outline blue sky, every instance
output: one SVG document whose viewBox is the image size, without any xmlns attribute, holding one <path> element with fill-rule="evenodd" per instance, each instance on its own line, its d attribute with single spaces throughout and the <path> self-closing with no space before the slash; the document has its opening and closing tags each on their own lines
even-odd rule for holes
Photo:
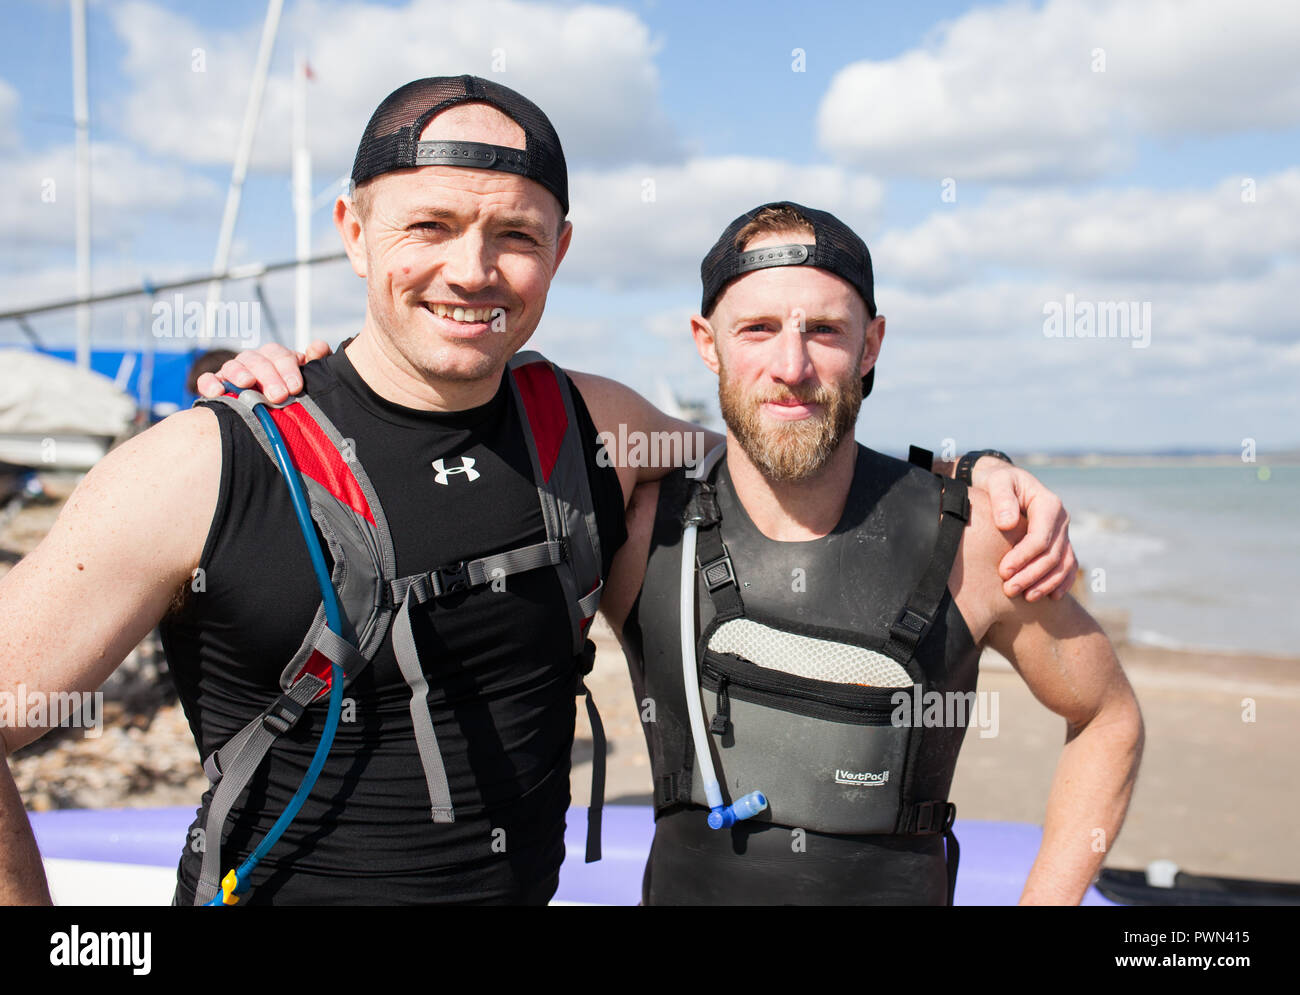
<svg viewBox="0 0 1300 995">
<path fill-rule="evenodd" d="M 564 364 L 624 379 L 654 399 L 665 382 L 689 397 L 711 398 L 715 385 L 690 345 L 687 320 L 698 300 L 697 261 L 726 222 L 751 205 L 784 197 L 835 211 L 864 235 L 874 254 L 879 308 L 890 320 L 874 395 L 863 409 L 858 438 L 884 449 L 954 440 L 959 448 L 1142 450 L 1182 446 L 1233 451 L 1249 436 L 1263 449 L 1300 446 L 1300 344 L 1293 301 L 1300 274 L 1300 80 L 1293 49 L 1300 27 L 1296 4 L 1258 2 L 962 4 L 627 3 L 619 5 L 421 0 L 381 3 L 287 0 L 238 227 L 234 261 L 273 261 L 293 255 L 293 222 L 288 193 L 288 88 L 294 48 L 305 50 L 317 74 L 309 99 L 316 190 L 345 174 L 367 113 L 395 85 L 424 74 L 491 71 L 494 49 L 506 58 L 498 79 L 534 98 L 554 119 L 569 156 L 575 237 L 533 344 Z M 89 34 L 96 290 L 201 271 L 210 266 L 264 3 L 91 2 Z M 0 163 L 5 173 L 0 281 L 6 308 L 73 292 L 71 73 L 67 3 L 14 3 L 0 48 Z M 1044 333 L 1044 307 L 1072 300 L 1150 304 L 1149 341 L 1053 338 Z M 313 310 L 320 335 L 337 342 L 359 325 L 364 288 L 344 264 L 316 270 Z M 115 344 L 141 316 L 140 305 L 96 309 L 96 341 Z M 280 325 L 292 326 L 292 276 L 267 278 L 265 289 Z M 32 319 L 46 339 L 71 341 L 70 313 Z M 338 246 L 325 207 L 314 216 L 314 241 L 321 252 Z M 57 182 L 57 202 L 41 201 L 41 183 Z M 941 198 L 943 180 L 954 181 L 956 201 Z M 655 202 L 640 197 L 647 178 L 656 184 Z M 23 340 L 10 322 L 0 345 Z M 232 299 L 252 295 L 248 285 L 231 284 Z"/>
</svg>

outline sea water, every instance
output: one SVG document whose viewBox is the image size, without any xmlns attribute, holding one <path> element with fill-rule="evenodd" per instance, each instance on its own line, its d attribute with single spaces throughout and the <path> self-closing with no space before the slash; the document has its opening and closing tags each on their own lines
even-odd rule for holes
<svg viewBox="0 0 1300 995">
<path fill-rule="evenodd" d="M 1300 656 L 1300 467 L 1243 464 L 1230 466 L 1035 466 L 1028 468 L 1062 498 L 1071 515 L 1070 536 L 1083 569 L 1089 604 L 1129 612 L 1131 641 L 1167 646 L 1224 649 Z"/>
</svg>

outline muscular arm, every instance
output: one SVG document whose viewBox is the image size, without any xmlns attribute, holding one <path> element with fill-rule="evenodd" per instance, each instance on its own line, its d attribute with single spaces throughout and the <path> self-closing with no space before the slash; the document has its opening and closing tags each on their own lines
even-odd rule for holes
<svg viewBox="0 0 1300 995">
<path fill-rule="evenodd" d="M 972 491 L 972 517 L 950 585 L 976 636 L 1008 658 L 1038 700 L 1066 720 L 1065 743 L 1049 793 L 1041 846 L 1022 893 L 1021 904 L 1078 904 L 1096 876 L 1121 827 L 1136 778 L 1145 735 L 1137 701 L 1109 642 L 1098 625 L 1073 598 L 1029 602 L 1004 596 L 995 569 L 1011 540 L 993 529 L 984 492 Z"/>
<path fill-rule="evenodd" d="M 627 540 L 615 555 L 601 600 L 600 611 L 615 633 L 622 640 L 623 626 L 638 595 L 644 579 L 659 495 L 658 480 L 637 485 L 626 511 Z"/>
<path fill-rule="evenodd" d="M 618 473 L 626 505 L 631 501 L 636 484 L 660 479 L 677 466 L 696 464 L 725 437 L 720 434 L 684 420 L 671 417 L 625 385 L 607 378 L 570 370 L 566 371 L 583 397 L 598 432 L 607 443 L 606 449 Z"/>
<path fill-rule="evenodd" d="M 83 480 L 40 545 L 0 580 L 0 692 L 12 693 L 17 684 L 25 684 L 28 694 L 91 691 L 99 686 L 161 618 L 198 563 L 216 505 L 220 474 L 220 444 L 216 417 L 209 411 L 197 409 L 177 414 L 110 453 Z M 7 763 L 0 764 L 0 904 L 48 903 L 49 894 L 28 820 Z M 44 728 L 0 728 L 0 749 L 6 756 L 42 735 Z"/>
</svg>

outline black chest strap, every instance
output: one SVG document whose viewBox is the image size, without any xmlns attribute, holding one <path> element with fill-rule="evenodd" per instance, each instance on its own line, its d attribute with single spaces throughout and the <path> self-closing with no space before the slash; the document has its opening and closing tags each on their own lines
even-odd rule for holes
<svg viewBox="0 0 1300 995">
<path fill-rule="evenodd" d="M 935 622 L 964 530 L 970 516 L 970 506 L 966 484 L 954 479 L 941 478 L 943 486 L 938 534 L 929 563 L 919 582 L 890 628 L 890 635 L 881 652 L 904 664 L 910 659 Z"/>
</svg>

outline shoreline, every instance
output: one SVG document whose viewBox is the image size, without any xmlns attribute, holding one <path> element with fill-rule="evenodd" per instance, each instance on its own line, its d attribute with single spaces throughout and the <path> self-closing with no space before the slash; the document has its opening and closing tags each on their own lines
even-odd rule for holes
<svg viewBox="0 0 1300 995">
<path fill-rule="evenodd" d="M 1300 654 L 1288 654 L 1262 650 L 1201 645 L 1180 642 L 1160 636 L 1158 640 L 1130 633 L 1120 645 L 1137 649 L 1180 654 L 1190 657 L 1220 657 L 1234 659 L 1272 662 L 1300 667 Z"/>
</svg>

